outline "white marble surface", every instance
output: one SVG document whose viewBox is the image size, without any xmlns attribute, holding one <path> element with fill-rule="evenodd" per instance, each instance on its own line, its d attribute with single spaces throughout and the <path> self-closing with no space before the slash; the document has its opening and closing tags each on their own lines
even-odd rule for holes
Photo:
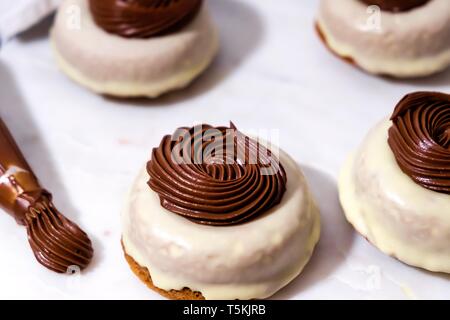
<svg viewBox="0 0 450 320">
<path fill-rule="evenodd" d="M 323 222 L 322 238 L 311 262 L 301 276 L 273 298 L 280 299 L 369 299 L 450 298 L 449 276 L 433 274 L 410 267 L 382 254 L 353 231 L 345 221 L 337 200 L 336 177 L 346 155 L 358 145 L 368 128 L 390 113 L 395 103 L 406 93 L 416 90 L 448 90 L 450 83 L 450 71 L 427 79 L 403 82 L 369 76 L 335 58 L 326 51 L 314 33 L 313 24 L 317 1 L 282 0 L 210 0 L 210 7 L 221 32 L 222 52 L 213 67 L 190 88 L 155 101 L 116 101 L 97 96 L 74 84 L 56 69 L 48 43 L 49 20 L 4 46 L 0 54 L 0 114 L 6 121 L 44 185 L 54 192 L 56 205 L 67 215 L 79 223 L 92 237 L 96 252 L 94 262 L 81 276 L 69 277 L 52 273 L 35 262 L 27 243 L 25 230 L 6 214 L 0 214 L 0 244 L 1 248 L 0 281 L 0 298 L 38 298 L 159 299 L 158 295 L 149 290 L 132 274 L 123 258 L 120 243 L 120 211 L 125 194 L 139 170 L 148 158 L 151 148 L 159 143 L 161 137 L 179 126 L 203 122 L 219 125 L 232 120 L 241 128 L 272 128 L 281 130 L 281 146 L 303 165 L 322 210 Z"/>
</svg>

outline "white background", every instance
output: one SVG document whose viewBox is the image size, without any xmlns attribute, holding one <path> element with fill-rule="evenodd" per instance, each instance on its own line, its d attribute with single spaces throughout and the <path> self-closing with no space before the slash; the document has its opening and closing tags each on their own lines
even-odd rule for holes
<svg viewBox="0 0 450 320">
<path fill-rule="evenodd" d="M 368 75 L 332 56 L 317 38 L 313 27 L 317 1 L 282 0 L 210 0 L 210 8 L 220 31 L 222 47 L 219 57 L 211 68 L 188 89 L 157 100 L 124 101 L 107 99 L 92 93 L 73 83 L 57 70 L 48 42 L 49 19 L 32 30 L 5 45 L 0 54 L 0 113 L 7 123 L 43 184 L 53 192 L 56 204 L 64 213 L 82 226 L 92 238 L 96 257 L 80 278 L 51 273 L 36 262 L 27 243 L 25 230 L 6 214 L 0 214 L 0 298 L 43 298 L 158 299 L 158 295 L 147 289 L 131 272 L 123 257 L 120 241 L 121 232 L 120 213 L 124 197 L 136 174 L 149 158 L 151 148 L 158 145 L 161 138 L 178 127 L 202 123 L 225 126 L 231 119 L 240 129 L 281 129 L 281 146 L 302 165 L 322 210 L 323 224 L 321 240 L 311 261 L 301 276 L 273 297 L 278 299 L 359 298 L 450 298 L 449 277 L 412 268 L 384 255 L 353 231 L 345 221 L 337 199 L 336 179 L 340 167 L 348 153 L 356 148 L 369 128 L 382 118 L 389 115 L 397 101 L 406 93 L 417 90 L 447 90 L 450 83 L 450 71 L 424 80 L 394 81 Z"/>
</svg>

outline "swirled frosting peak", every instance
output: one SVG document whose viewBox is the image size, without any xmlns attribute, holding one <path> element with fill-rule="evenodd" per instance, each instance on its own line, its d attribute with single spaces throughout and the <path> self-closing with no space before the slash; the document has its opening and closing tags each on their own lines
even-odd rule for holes
<svg viewBox="0 0 450 320">
<path fill-rule="evenodd" d="M 393 124 L 389 131 L 388 142 L 402 171 L 410 177 L 418 184 L 428 189 L 441 193 L 450 194 L 450 95 L 433 92 L 418 92 L 407 95 L 399 102 L 391 118 Z"/>
<path fill-rule="evenodd" d="M 89 0 L 91 10 L 94 20 L 98 26 L 110 33 L 129 38 L 147 38 L 164 34 L 174 31 L 188 24 L 197 14 L 201 7 L 203 0 Z"/>
<path fill-rule="evenodd" d="M 159 195 L 162 206 L 172 212 L 191 220 L 196 223 L 210 225 L 233 225 L 246 222 L 262 214 L 280 202 L 286 189 L 287 178 L 283 167 L 272 152 L 256 141 L 242 134 L 231 123 L 231 127 L 214 127 L 207 125 L 200 125 L 190 128 L 180 128 L 172 135 L 165 136 L 158 147 L 153 149 L 151 159 L 146 167 L 150 176 L 149 185 L 151 189 Z"/>
<path fill-rule="evenodd" d="M 426 4 L 426 3 L 430 1 L 431 0 L 359 0 L 361 1 L 368 5 L 375 5 L 379 6 L 382 10 L 386 11 L 397 12 L 402 12 L 410 10 L 421 6 Z"/>
</svg>

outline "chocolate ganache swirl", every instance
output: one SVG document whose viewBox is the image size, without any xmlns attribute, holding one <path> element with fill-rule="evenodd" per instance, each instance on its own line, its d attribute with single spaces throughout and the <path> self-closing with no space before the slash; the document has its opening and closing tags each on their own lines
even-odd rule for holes
<svg viewBox="0 0 450 320">
<path fill-rule="evenodd" d="M 430 1 L 431 0 L 359 0 L 361 1 L 368 5 L 375 5 L 379 6 L 382 10 L 386 11 L 395 12 L 402 12 L 410 10 L 424 5 Z"/>
<path fill-rule="evenodd" d="M 89 0 L 91 10 L 95 23 L 106 31 L 123 37 L 132 38 L 146 38 L 166 34 L 178 30 L 190 22 L 198 13 L 202 5 L 203 0 Z"/>
<path fill-rule="evenodd" d="M 389 131 L 388 142 L 402 171 L 410 177 L 418 184 L 428 189 L 442 193 L 450 194 L 450 95 L 433 92 L 418 92 L 407 95 L 399 102 L 391 118 L 393 124 Z"/>
<path fill-rule="evenodd" d="M 165 136 L 158 147 L 153 149 L 152 157 L 147 166 L 147 170 L 150 176 L 149 187 L 158 194 L 160 198 L 161 205 L 168 210 L 200 224 L 213 225 L 234 225 L 249 221 L 265 212 L 280 202 L 286 189 L 287 177 L 283 167 L 271 151 L 256 141 L 242 134 L 231 123 L 230 127 L 213 127 L 209 125 L 200 125 L 190 128 L 180 128 L 172 135 Z"/>
</svg>

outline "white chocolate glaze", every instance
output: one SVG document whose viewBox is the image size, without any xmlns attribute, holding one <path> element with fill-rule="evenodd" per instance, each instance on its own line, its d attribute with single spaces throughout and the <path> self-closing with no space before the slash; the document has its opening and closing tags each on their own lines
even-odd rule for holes
<svg viewBox="0 0 450 320">
<path fill-rule="evenodd" d="M 167 290 L 179 290 L 185 287 L 201 292 L 206 299 L 260 299 L 269 297 L 298 276 L 309 260 L 320 235 L 320 216 L 309 190 L 306 181 L 297 164 L 288 156 L 282 152 L 280 158 L 288 177 L 287 190 L 280 204 L 274 207 L 261 217 L 241 225 L 223 227 L 199 225 L 168 211 L 161 206 L 158 195 L 149 188 L 147 184 L 149 177 L 145 170 L 139 176 L 131 191 L 123 213 L 123 242 L 125 251 L 141 265 L 148 268 L 155 286 Z"/>
<path fill-rule="evenodd" d="M 357 0 L 321 0 L 317 21 L 318 25 L 324 36 L 329 47 L 340 56 L 352 58 L 356 64 L 370 73 L 388 75 L 401 78 L 425 76 L 444 70 L 450 65 L 450 2 L 446 0 L 432 0 L 425 5 L 403 13 L 380 12 L 380 29 L 369 28 L 374 25 L 375 13 L 369 10 L 367 5 Z"/>
<path fill-rule="evenodd" d="M 385 120 L 370 131 L 359 150 L 349 158 L 342 170 L 339 182 L 340 200 L 348 221 L 366 238 L 386 254 L 394 256 L 405 263 L 432 271 L 450 273 L 450 195 L 434 192 L 420 186 L 402 172 L 396 161 L 395 157 L 388 144 L 388 130 L 392 124 L 390 120 Z"/>
<path fill-rule="evenodd" d="M 96 25 L 89 10 L 87 0 L 65 0 L 59 9 L 51 35 L 55 56 L 59 66 L 69 77 L 97 93 L 128 97 L 139 96 L 156 97 L 171 90 L 180 89 L 186 86 L 209 66 L 218 50 L 218 39 L 216 30 L 210 18 L 206 4 L 197 16 L 188 26 L 177 32 L 169 35 L 147 39 L 128 39 L 107 33 Z M 77 28 L 77 12 L 80 13 L 80 28 Z"/>
</svg>

